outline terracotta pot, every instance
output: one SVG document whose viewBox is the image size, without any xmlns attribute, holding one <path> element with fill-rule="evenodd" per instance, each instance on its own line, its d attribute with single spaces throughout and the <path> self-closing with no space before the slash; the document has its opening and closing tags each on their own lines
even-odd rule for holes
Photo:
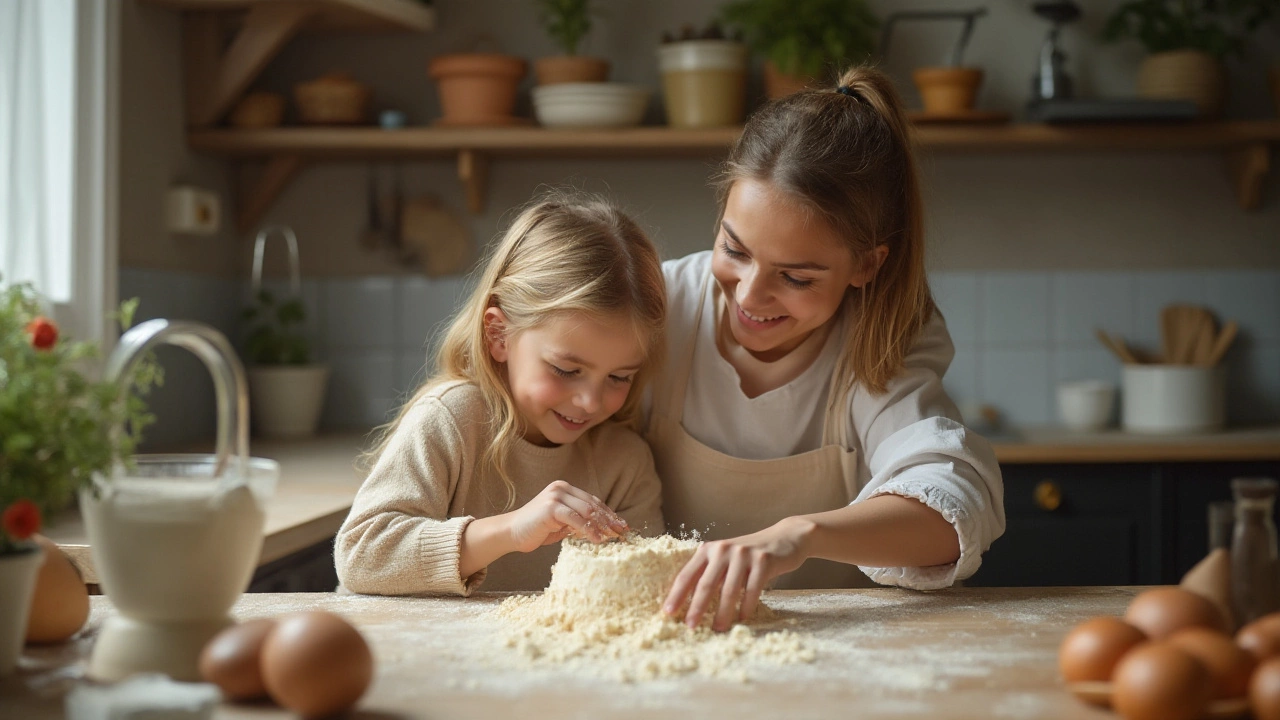
<svg viewBox="0 0 1280 720">
<path fill-rule="evenodd" d="M 510 124 L 516 120 L 513 115 L 517 85 L 526 72 L 526 62 L 521 58 L 499 54 L 474 53 L 437 56 L 430 61 L 427 74 L 437 83 L 444 115 L 437 123 L 448 125 L 477 126 Z"/>
<path fill-rule="evenodd" d="M 1203 117 L 1216 117 L 1221 115 L 1226 102 L 1227 92 L 1225 68 L 1221 62 L 1209 54 L 1192 50 L 1178 50 L 1153 54 L 1146 57 L 1140 68 L 1137 83 L 1137 92 L 1139 96 L 1148 98 L 1192 100 L 1196 104 Z"/>
<path fill-rule="evenodd" d="M 766 96 L 770 100 L 781 98 L 816 86 L 818 82 L 813 78 L 794 75 L 781 72 L 772 61 L 766 61 L 763 68 L 764 72 L 764 80 Z"/>
<path fill-rule="evenodd" d="M 38 545 L 32 545 L 16 552 L 0 555 L 0 677 L 11 674 L 15 668 L 24 643 L 36 578 L 44 557 L 44 552 Z"/>
<path fill-rule="evenodd" d="M 977 93 L 983 78 L 983 70 L 978 68 L 950 67 L 925 67 L 916 69 L 913 73 L 913 80 L 921 96 L 925 113 L 934 114 L 951 114 L 972 110 L 975 104 Z"/>
<path fill-rule="evenodd" d="M 609 61 L 597 58 L 578 56 L 552 56 L 541 58 L 535 61 L 535 74 L 538 85 L 586 82 L 603 82 L 608 79 L 610 67 Z"/>
</svg>

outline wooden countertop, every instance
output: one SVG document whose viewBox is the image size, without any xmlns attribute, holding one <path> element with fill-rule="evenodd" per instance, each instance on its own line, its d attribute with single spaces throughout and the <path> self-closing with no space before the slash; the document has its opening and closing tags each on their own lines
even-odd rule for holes
<svg viewBox="0 0 1280 720">
<path fill-rule="evenodd" d="M 804 635 L 818 647 L 813 664 L 746 667 L 748 683 L 685 676 L 681 679 L 627 683 L 578 676 L 564 670 L 520 668 L 518 650 L 506 647 L 500 625 L 486 614 L 504 596 L 483 594 L 470 598 L 390 598 L 329 594 L 260 594 L 243 596 L 233 613 L 241 619 L 282 614 L 302 609 L 324 609 L 340 613 L 362 631 L 376 658 L 376 678 L 353 717 L 383 720 L 402 718 L 576 718 L 731 717 L 739 719 L 794 717 L 916 717 L 949 718 L 1002 717 L 1116 718 L 1110 713 L 1083 705 L 1062 689 L 1055 656 L 1062 637 L 1076 623 L 1099 614 L 1120 615 L 1138 588 L 973 588 L 924 593 L 893 589 L 775 592 L 767 601 L 782 614 L 781 625 Z M 107 598 L 94 596 L 89 628 L 69 644 L 52 648 L 29 648 L 17 675 L 0 681 L 0 692 L 14 718 L 48 720 L 62 717 L 62 696 L 80 674 L 97 626 L 113 611 Z M 214 715 L 220 720 L 261 720 L 293 717 L 273 706 L 223 706 Z"/>
<path fill-rule="evenodd" d="M 1212 433 L 1169 435 L 1151 435 L 1128 433 L 1118 430 L 1087 433 L 1075 432 L 1053 427 L 1019 429 L 1007 436 L 991 436 L 998 460 L 1003 464 L 1062 463 L 1274 461 L 1280 460 L 1280 426 L 1232 428 Z"/>
<path fill-rule="evenodd" d="M 259 563 L 266 564 L 333 537 L 346 517 L 363 477 L 354 467 L 354 462 L 366 444 L 363 433 L 321 436 L 293 441 L 253 441 L 250 455 L 278 460 L 281 471 L 275 494 L 267 504 L 264 541 Z M 57 516 L 44 532 L 65 550 L 90 584 L 99 583 L 78 509 Z M 190 452 L 211 452 L 211 448 L 184 450 Z"/>
</svg>

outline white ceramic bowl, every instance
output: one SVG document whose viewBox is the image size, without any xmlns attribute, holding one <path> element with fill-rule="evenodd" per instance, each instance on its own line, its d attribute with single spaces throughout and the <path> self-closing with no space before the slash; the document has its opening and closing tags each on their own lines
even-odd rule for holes
<svg viewBox="0 0 1280 720">
<path fill-rule="evenodd" d="M 1059 416 L 1064 426 L 1071 430 L 1082 431 L 1096 431 L 1104 429 L 1110 424 L 1116 393 L 1115 385 L 1095 380 L 1080 381 L 1064 383 L 1058 386 L 1057 393 Z"/>
<path fill-rule="evenodd" d="M 1208 431 L 1222 428 L 1225 417 L 1225 376 L 1221 366 L 1209 367 L 1158 364 L 1144 365 L 1126 364 L 1123 369 L 1123 424 L 1126 431 L 1144 433 L 1174 433 Z"/>
<path fill-rule="evenodd" d="M 651 91 L 645 87 L 620 83 L 562 83 L 532 88 L 532 97 L 535 113 L 539 122 L 546 127 L 624 127 L 638 125 L 642 120 Z"/>
</svg>

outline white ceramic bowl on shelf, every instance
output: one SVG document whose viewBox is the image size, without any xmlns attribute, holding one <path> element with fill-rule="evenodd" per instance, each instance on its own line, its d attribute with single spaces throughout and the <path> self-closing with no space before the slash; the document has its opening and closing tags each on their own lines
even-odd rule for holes
<svg viewBox="0 0 1280 720">
<path fill-rule="evenodd" d="M 561 83 L 533 88 L 532 97 L 535 113 L 539 123 L 547 127 L 625 127 L 638 125 L 643 117 L 651 91 L 645 87 L 620 83 Z"/>
</svg>

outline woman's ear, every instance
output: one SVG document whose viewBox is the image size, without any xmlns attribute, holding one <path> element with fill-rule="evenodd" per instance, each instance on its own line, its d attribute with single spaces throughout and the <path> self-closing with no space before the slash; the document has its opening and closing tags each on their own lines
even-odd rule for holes
<svg viewBox="0 0 1280 720">
<path fill-rule="evenodd" d="M 851 286 L 860 288 L 872 281 L 887 258 L 889 250 L 886 244 L 878 244 L 863 259 L 861 266 L 855 273 L 851 282 Z"/>
<path fill-rule="evenodd" d="M 495 362 L 504 363 L 508 360 L 508 352 L 506 338 L 507 334 L 506 327 L 507 321 L 505 315 L 499 307 L 488 307 L 485 312 L 483 318 L 485 339 L 490 355 Z"/>
</svg>

